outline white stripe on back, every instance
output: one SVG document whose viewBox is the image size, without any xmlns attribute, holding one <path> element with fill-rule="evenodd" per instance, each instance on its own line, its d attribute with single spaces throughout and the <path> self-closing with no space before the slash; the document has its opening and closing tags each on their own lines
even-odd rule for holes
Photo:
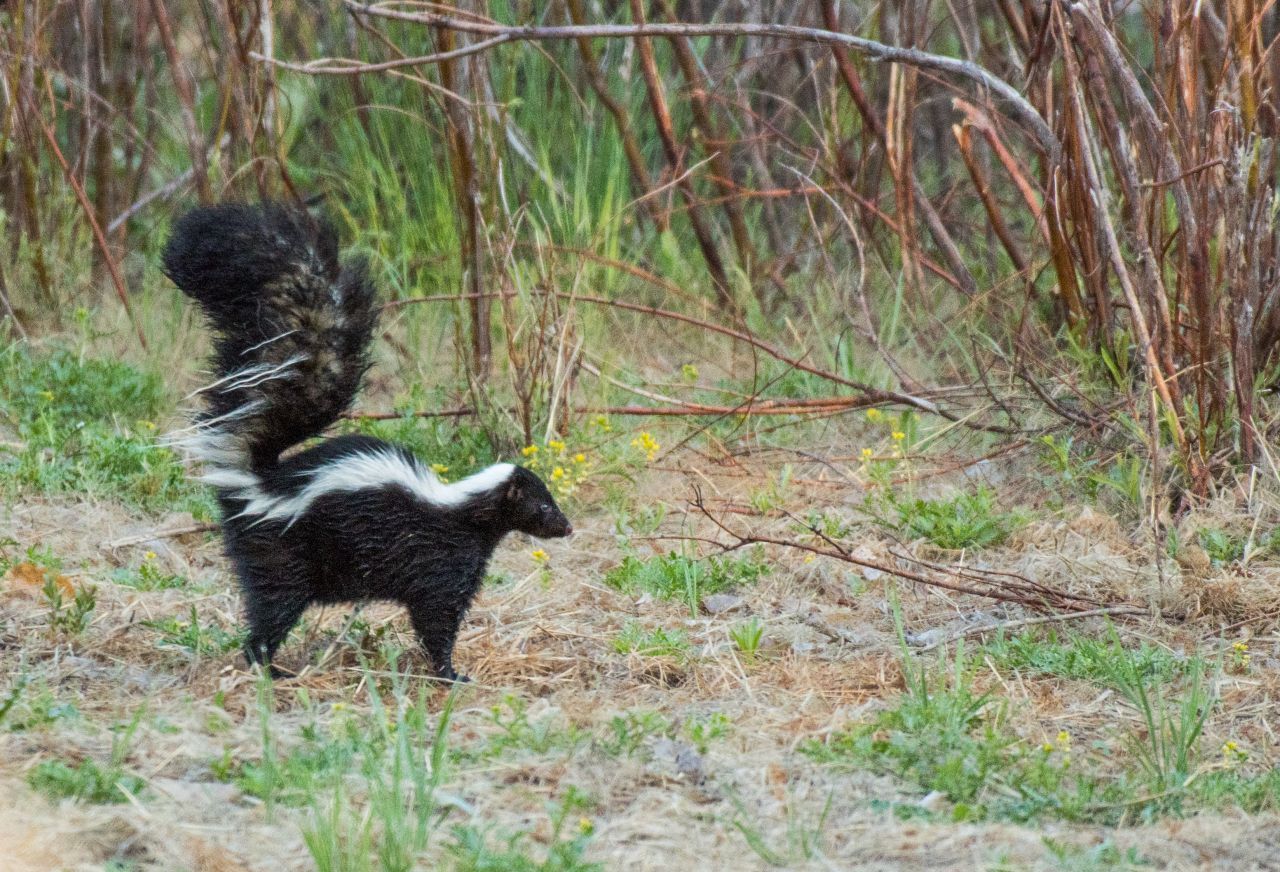
<svg viewBox="0 0 1280 872">
<path fill-rule="evenodd" d="M 429 469 L 391 448 L 357 452 L 341 457 L 308 473 L 309 482 L 293 495 L 286 497 L 268 495 L 259 487 L 241 488 L 237 496 L 248 501 L 241 515 L 261 515 L 263 520 L 288 520 L 290 524 L 305 513 L 315 501 L 329 494 L 400 485 L 424 503 L 440 507 L 458 506 L 473 496 L 495 489 L 509 478 L 514 467 L 510 464 L 496 464 L 456 483 L 445 484 Z"/>
</svg>

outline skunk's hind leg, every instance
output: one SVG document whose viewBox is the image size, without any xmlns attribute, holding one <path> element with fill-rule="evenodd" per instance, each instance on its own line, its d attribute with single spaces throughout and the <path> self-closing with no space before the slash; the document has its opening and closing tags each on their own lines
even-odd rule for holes
<svg viewBox="0 0 1280 872">
<path fill-rule="evenodd" d="M 468 682 L 470 678 L 455 671 L 452 661 L 452 655 L 457 634 L 468 603 L 456 608 L 454 604 L 439 602 L 428 603 L 417 602 L 408 604 L 411 622 L 420 643 L 430 660 L 438 677 L 445 680 L 460 682 Z"/>
</svg>

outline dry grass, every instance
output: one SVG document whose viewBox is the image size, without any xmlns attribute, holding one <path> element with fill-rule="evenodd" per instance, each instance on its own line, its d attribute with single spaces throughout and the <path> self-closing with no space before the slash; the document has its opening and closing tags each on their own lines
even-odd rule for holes
<svg viewBox="0 0 1280 872">
<path fill-rule="evenodd" d="M 899 598 L 909 638 L 1024 617 L 1021 610 L 880 578 L 851 586 L 843 567 L 770 551 L 771 573 L 739 594 L 743 601 L 726 614 L 691 617 L 685 604 L 617 593 L 601 579 L 623 556 L 609 518 L 587 509 L 574 522 L 582 532 L 567 543 L 550 543 L 549 582 L 519 540 L 501 549 L 496 568 L 512 580 L 483 594 L 459 643 L 459 658 L 476 681 L 461 694 L 448 741 L 460 754 L 488 747 L 501 733 L 490 711 L 517 698 L 529 722 L 598 737 L 624 712 L 654 712 L 678 724 L 723 713 L 729 730 L 698 755 L 683 732 L 643 740 L 634 754 L 612 757 L 589 745 L 540 751 L 518 744 L 455 764 L 444 790 L 455 801 L 448 820 L 532 833 L 532 846 L 551 837 L 545 805 L 574 785 L 595 800 L 587 814 L 597 829 L 586 856 L 610 869 L 767 868 L 732 823 L 742 820 L 792 869 L 1063 868 L 1043 837 L 1077 858 L 1105 842 L 1166 869 L 1268 868 L 1280 817 L 1207 814 L 1119 829 L 1051 822 L 1042 826 L 948 822 L 946 812 L 904 821 L 874 803 L 938 806 L 912 786 L 885 776 L 818 765 L 797 750 L 804 740 L 828 736 L 893 704 L 904 686 L 888 596 Z M 76 707 L 80 716 L 0 735 L 0 869 L 96 869 L 112 857 L 148 869 L 312 869 L 300 835 L 306 809 L 272 807 L 213 776 L 212 766 L 225 752 L 244 762 L 261 754 L 257 683 L 235 652 L 200 658 L 158 646 L 158 632 L 142 622 L 199 614 L 201 622 L 235 626 L 237 602 L 216 538 L 197 533 L 108 548 L 145 530 L 178 527 L 182 519 L 141 519 L 117 507 L 29 499 L 5 509 L 2 525 L 17 542 L 44 545 L 63 560 L 73 581 L 96 583 L 99 596 L 89 629 L 74 639 L 48 635 L 48 606 L 37 593 L 11 579 L 0 592 L 0 661 L 8 672 Z M 1124 639 L 1191 653 L 1216 626 L 1266 608 L 1279 596 L 1269 567 L 1250 567 L 1247 585 L 1219 570 L 1199 579 L 1170 560 L 1156 573 L 1148 545 L 1099 512 L 1088 509 L 1029 524 L 1002 547 L 968 558 L 1079 592 L 1160 604 L 1189 621 L 1149 620 L 1121 627 Z M 325 636 L 348 625 L 347 611 L 314 612 L 286 646 L 283 663 L 304 672 L 277 685 L 272 730 L 283 748 L 295 746 L 306 723 L 368 718 L 371 674 L 358 665 L 352 640 Z M 1079 746 L 1113 741 L 1118 726 L 1140 728 L 1136 714 L 1095 685 L 997 668 L 987 659 L 974 681 L 1007 701 L 1011 729 L 1032 744 L 1067 728 Z M 128 721 L 142 706 L 146 711 L 125 762 L 150 788 L 146 795 L 115 805 L 51 804 L 23 782 L 40 761 L 108 758 L 112 724 Z M 661 533 L 708 534 L 682 498 L 696 480 L 728 505 L 745 506 L 764 468 L 744 460 L 723 475 L 712 462 L 679 452 L 641 478 L 638 499 L 669 502 Z M 1235 738 L 1258 760 L 1274 759 L 1270 719 L 1280 684 L 1270 678 L 1275 639 L 1260 632 L 1249 640 L 1255 665 L 1248 674 L 1221 676 L 1222 712 L 1211 722 L 1206 743 Z M 629 619 L 686 633 L 688 658 L 616 653 L 611 641 Z M 180 588 L 140 592 L 110 580 L 115 566 L 137 566 L 146 553 L 188 581 Z M 766 641 L 752 662 L 729 642 L 728 627 L 751 614 L 766 622 Z M 362 616 L 373 632 L 385 626 L 396 645 L 410 647 L 407 625 L 395 609 L 369 605 Z M 787 518 L 743 511 L 734 517 L 760 530 L 788 531 Z M 857 535 L 869 553 L 885 553 L 884 536 L 865 525 Z M 845 486 L 823 491 L 836 509 L 862 497 Z M 787 847 L 806 835 L 814 842 L 809 856 Z M 817 464 L 796 476 L 831 479 Z M 641 553 L 670 541 L 633 542 Z"/>
</svg>

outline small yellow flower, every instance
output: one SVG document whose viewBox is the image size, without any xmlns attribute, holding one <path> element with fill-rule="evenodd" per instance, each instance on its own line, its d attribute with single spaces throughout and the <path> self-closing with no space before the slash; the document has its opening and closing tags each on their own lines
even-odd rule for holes
<svg viewBox="0 0 1280 872">
<path fill-rule="evenodd" d="M 1241 641 L 1239 641 L 1233 644 L 1233 648 L 1236 652 L 1243 653 L 1248 650 L 1248 643 Z"/>
<path fill-rule="evenodd" d="M 144 560 L 150 561 L 156 558 L 157 556 L 156 552 L 149 550 L 144 553 Z"/>
<path fill-rule="evenodd" d="M 815 559 L 815 554 L 807 554 L 802 561 L 805 563 L 812 563 Z"/>
<path fill-rule="evenodd" d="M 578 826 L 581 833 L 585 835 L 592 833 L 594 829 L 593 823 L 587 817 L 581 817 L 578 823 Z"/>
<path fill-rule="evenodd" d="M 573 458 L 575 463 L 581 464 L 586 462 L 586 456 L 582 453 L 578 453 Z"/>
<path fill-rule="evenodd" d="M 692 364 L 684 364 L 682 367 L 682 376 L 686 381 L 694 382 L 698 380 L 699 372 L 696 366 Z"/>
<path fill-rule="evenodd" d="M 604 432 L 610 432 L 612 428 L 610 423 L 607 417 L 603 415 L 599 415 L 594 419 L 594 423 L 597 428 Z"/>
<path fill-rule="evenodd" d="M 559 453 L 563 453 L 565 449 L 565 443 L 557 440 L 550 440 L 547 444 L 548 448 Z"/>
<path fill-rule="evenodd" d="M 867 419 L 872 422 L 879 422 L 883 417 L 883 413 L 877 408 L 872 407 L 867 409 L 866 414 Z"/>
<path fill-rule="evenodd" d="M 332 704 L 331 709 L 332 711 L 337 712 L 345 711 L 348 707 L 345 703 L 341 702 L 336 702 Z"/>
<path fill-rule="evenodd" d="M 529 457 L 535 455 L 538 451 L 538 446 L 534 445 L 530 445 L 523 448 L 521 452 L 522 456 Z"/>
<path fill-rule="evenodd" d="M 660 449 L 660 445 L 647 431 L 642 433 L 630 442 L 632 447 L 639 449 L 646 455 L 646 459 L 651 462 L 655 459 Z"/>
<path fill-rule="evenodd" d="M 47 390 L 43 390 L 39 392 L 39 395 L 47 401 L 53 401 L 56 395 L 51 391 Z"/>
<path fill-rule="evenodd" d="M 1234 766 L 1247 760 L 1248 756 L 1247 752 L 1241 748 L 1234 740 L 1229 740 L 1223 744 L 1221 750 L 1224 758 L 1224 762 L 1229 766 Z"/>
<path fill-rule="evenodd" d="M 139 420 L 137 423 L 146 430 L 153 431 L 157 430 L 157 425 L 153 421 L 145 420 Z"/>
<path fill-rule="evenodd" d="M 892 439 L 896 441 L 900 441 L 904 440 L 906 434 L 902 431 L 894 430 L 891 435 Z"/>
<path fill-rule="evenodd" d="M 874 451 L 870 448 L 862 448 L 861 455 L 864 461 L 870 461 L 874 455 Z"/>
<path fill-rule="evenodd" d="M 556 466 L 553 471 L 551 477 L 553 481 L 561 479 L 565 476 L 565 471 L 563 467 Z"/>
<path fill-rule="evenodd" d="M 1054 749 L 1054 745 L 1048 742 L 1044 742 L 1041 747 L 1042 752 L 1047 755 L 1052 753 Z"/>
<path fill-rule="evenodd" d="M 431 466 L 432 471 L 439 475 L 444 473 L 449 470 L 449 466 L 443 464 L 437 463 L 433 463 Z"/>
<path fill-rule="evenodd" d="M 531 552 L 531 557 L 536 563 L 545 564 L 549 559 L 547 553 L 541 549 L 536 549 Z"/>
<path fill-rule="evenodd" d="M 1070 744 L 1070 736 L 1069 732 L 1065 730 L 1061 730 L 1057 735 L 1056 740 L 1058 745 L 1062 747 L 1068 747 Z"/>
</svg>

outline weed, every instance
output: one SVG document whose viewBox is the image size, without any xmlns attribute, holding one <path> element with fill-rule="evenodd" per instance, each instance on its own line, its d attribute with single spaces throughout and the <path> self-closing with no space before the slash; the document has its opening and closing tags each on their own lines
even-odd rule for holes
<svg viewBox="0 0 1280 872">
<path fill-rule="evenodd" d="M 704 560 L 697 560 L 674 553 L 657 556 L 648 560 L 641 560 L 633 556 L 627 556 L 620 565 L 606 574 L 604 583 L 624 593 L 645 592 L 663 599 L 683 599 L 689 606 L 692 615 L 696 615 L 702 597 L 753 583 L 770 570 L 758 552 L 747 558 L 714 557 Z"/>
<path fill-rule="evenodd" d="M 135 796 L 145 791 L 146 783 L 140 777 L 124 772 L 123 764 L 130 744 L 142 717 L 141 709 L 128 725 L 117 729 L 113 737 L 111 753 L 108 763 L 104 766 L 91 759 L 86 759 L 76 764 L 69 764 L 61 760 L 46 760 L 28 772 L 27 780 L 32 788 L 55 800 L 69 798 L 96 804 L 118 803 L 123 801 L 130 795 Z"/>
<path fill-rule="evenodd" d="M 1010 669 L 1030 669 L 1040 673 L 1078 680 L 1086 680 L 1118 688 L 1122 679 L 1117 676 L 1123 673 L 1137 674 L 1145 681 L 1166 683 L 1183 673 L 1187 666 L 1187 660 L 1161 647 L 1144 644 L 1126 648 L 1116 640 L 1099 641 L 1083 636 L 1069 636 L 1061 639 L 1052 631 L 1041 634 L 1030 632 L 1009 637 L 997 636 L 983 645 L 983 651 L 998 666 Z"/>
<path fill-rule="evenodd" d="M 1124 870 L 1141 869 L 1154 865 L 1144 857 L 1137 848 L 1132 847 L 1123 851 L 1108 840 L 1094 846 L 1082 847 L 1066 844 L 1045 836 L 1042 841 L 1050 855 L 1055 861 L 1055 868 L 1067 872 L 1120 872 Z"/>
<path fill-rule="evenodd" d="M 486 833 L 477 827 L 469 826 L 454 828 L 455 843 L 448 850 L 455 861 L 458 872 L 595 872 L 604 868 L 599 864 L 584 860 L 583 855 L 594 832 L 594 824 L 581 813 L 592 808 L 592 800 L 571 785 L 560 802 L 550 809 L 551 831 L 543 860 L 534 859 L 524 844 L 530 840 L 531 832 L 523 831 L 507 837 L 500 848 L 491 847 Z"/>
<path fill-rule="evenodd" d="M 189 613 L 189 621 L 173 617 L 143 621 L 143 625 L 157 631 L 162 635 L 157 646 L 182 649 L 198 657 L 219 656 L 243 646 L 243 631 L 233 632 L 214 622 L 201 623 L 196 608 L 193 604 Z"/>
<path fill-rule="evenodd" d="M 148 551 L 136 569 L 119 568 L 112 575 L 112 580 L 120 585 L 142 591 L 152 591 L 186 587 L 186 580 L 181 576 L 167 572 L 160 567 L 154 552 Z"/>
<path fill-rule="evenodd" d="M 749 620 L 731 627 L 729 631 L 730 637 L 739 651 L 749 663 L 754 661 L 760 649 L 764 636 L 765 625 L 759 618 L 754 616 Z"/>
<path fill-rule="evenodd" d="M 7 722 L 8 731 L 20 732 L 38 729 L 65 719 L 76 719 L 80 713 L 74 704 L 60 701 L 43 681 L 30 681 L 24 676 L 20 676 L 3 702 L 5 714 L 0 720 Z"/>
<path fill-rule="evenodd" d="M 668 718 L 656 712 L 648 711 L 629 711 L 611 718 L 605 736 L 598 740 L 597 745 L 604 753 L 614 757 L 623 756 L 630 757 L 638 751 L 650 737 L 670 735 L 673 731 L 673 724 Z"/>
<path fill-rule="evenodd" d="M 686 634 L 681 631 L 671 631 L 661 628 L 647 630 L 641 625 L 635 622 L 628 622 L 623 629 L 613 640 L 612 645 L 616 652 L 625 654 L 634 653 L 650 657 L 664 656 L 682 658 L 688 654 L 689 644 Z"/>
<path fill-rule="evenodd" d="M 487 757 L 497 757 L 509 750 L 518 749 L 542 755 L 555 750 L 571 753 L 590 739 L 582 730 L 574 726 L 560 727 L 551 716 L 535 722 L 529 718 L 525 701 L 513 695 L 506 695 L 499 704 L 493 706 L 490 713 L 490 721 L 500 728 L 500 732 L 490 740 L 482 756 Z"/>
<path fill-rule="evenodd" d="M 948 499 L 930 500 L 916 500 L 893 503 L 898 515 L 897 528 L 911 538 L 927 540 L 938 547 L 951 550 L 982 548 L 1000 544 L 1020 522 L 1018 515 L 996 511 L 994 493 L 986 487 L 980 487 L 976 491 L 958 494 Z"/>
<path fill-rule="evenodd" d="M 685 732 L 700 754 L 706 755 L 711 742 L 727 737 L 733 722 L 723 713 L 715 712 L 704 718 L 692 719 L 685 724 Z"/>
<path fill-rule="evenodd" d="M 44 761 L 34 768 L 28 776 L 28 782 L 32 788 L 55 800 L 69 797 L 93 804 L 117 803 L 126 800 L 125 793 L 136 795 L 145 789 L 145 782 L 139 777 L 125 773 L 116 766 L 102 767 L 91 759 L 86 759 L 77 764 L 69 764 L 61 760 Z"/>
<path fill-rule="evenodd" d="M 1199 543 L 1209 557 L 1212 564 L 1218 566 L 1237 562 L 1244 558 L 1246 543 L 1244 537 L 1233 535 L 1224 530 L 1216 529 L 1199 529 L 1197 536 Z"/>
<path fill-rule="evenodd" d="M 72 586 L 62 577 L 57 575 L 52 571 L 46 570 L 44 583 L 41 590 L 49 611 L 49 627 L 51 633 L 69 636 L 77 636 L 87 629 L 92 614 L 96 607 L 97 601 L 96 587 L 84 584 Z M 66 587 L 72 587 L 72 596 L 69 603 L 66 599 Z"/>
<path fill-rule="evenodd" d="M 826 802 L 816 818 L 797 809 L 790 800 L 785 805 L 786 829 L 783 845 L 772 845 L 752 822 L 759 819 L 758 815 L 750 814 L 738 799 L 733 799 L 737 810 L 730 823 L 743 837 L 752 851 L 768 864 L 775 867 L 794 868 L 820 855 L 825 837 L 825 829 L 832 802 L 832 796 L 828 795 Z"/>
</svg>

